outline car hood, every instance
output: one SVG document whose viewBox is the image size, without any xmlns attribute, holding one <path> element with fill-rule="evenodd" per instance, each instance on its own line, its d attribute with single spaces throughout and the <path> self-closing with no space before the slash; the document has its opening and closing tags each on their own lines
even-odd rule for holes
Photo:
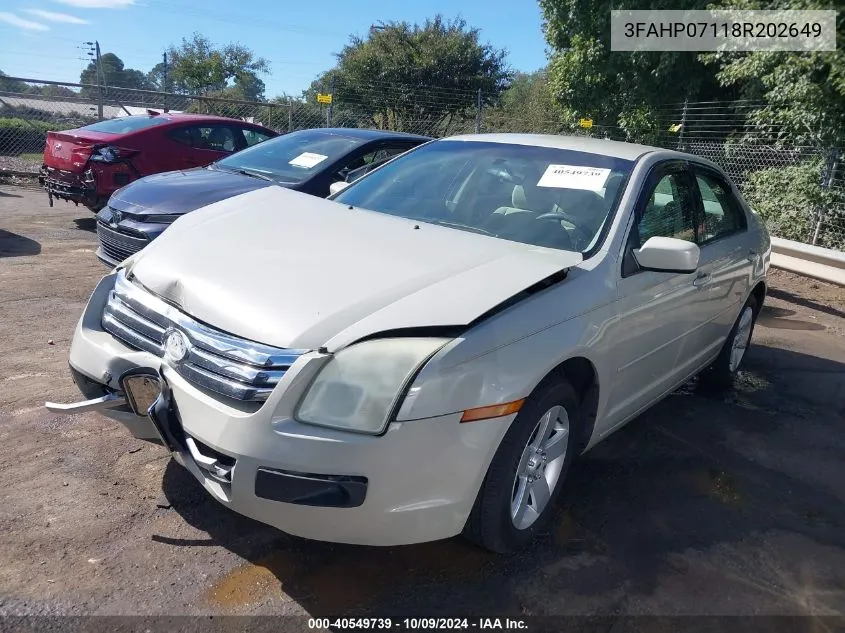
<svg viewBox="0 0 845 633">
<path fill-rule="evenodd" d="M 125 213 L 134 215 L 157 214 L 177 214 L 186 213 L 206 205 L 240 194 L 272 185 L 273 183 L 257 178 L 213 168 L 198 168 L 194 169 L 168 172 L 151 175 L 135 181 L 115 192 L 109 201 L 109 205 Z"/>
<path fill-rule="evenodd" d="M 144 287 L 211 326 L 254 341 L 286 348 L 335 350 L 372 334 L 393 330 L 447 326 L 465 326 L 532 285 L 579 263 L 583 257 L 578 253 L 532 246 L 352 207 L 278 187 L 269 187 L 216 203 L 177 220 L 170 229 L 144 249 L 130 266 L 130 275 Z"/>
</svg>

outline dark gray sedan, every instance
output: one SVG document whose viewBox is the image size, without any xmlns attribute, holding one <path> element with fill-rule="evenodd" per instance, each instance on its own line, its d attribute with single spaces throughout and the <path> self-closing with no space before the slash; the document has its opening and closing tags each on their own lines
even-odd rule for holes
<svg viewBox="0 0 845 633">
<path fill-rule="evenodd" d="M 322 197 L 328 197 L 332 183 L 353 181 L 391 158 L 432 139 L 423 136 L 374 130 L 322 128 L 297 131 L 263 142 L 218 161 L 206 167 L 155 174 L 138 180 L 115 192 L 97 216 L 97 231 L 100 243 L 96 255 L 105 263 L 114 266 L 142 248 L 159 235 L 181 215 L 212 203 L 260 188 L 275 185 Z"/>
</svg>

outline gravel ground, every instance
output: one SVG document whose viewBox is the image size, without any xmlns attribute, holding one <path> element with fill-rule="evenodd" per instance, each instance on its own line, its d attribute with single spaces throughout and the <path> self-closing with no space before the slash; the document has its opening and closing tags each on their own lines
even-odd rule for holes
<svg viewBox="0 0 845 633">
<path fill-rule="evenodd" d="M 845 612 L 845 357 L 845 289 L 780 272 L 771 274 L 772 287 L 741 377 L 729 392 L 707 393 L 691 383 L 594 449 L 572 469 L 555 522 L 530 550 L 508 557 L 492 556 L 457 539 L 418 546 L 371 548 L 325 544 L 294 538 L 230 512 L 208 497 L 196 482 L 159 447 L 134 440 L 121 427 L 100 415 L 59 416 L 42 409 L 43 400 L 71 401 L 79 397 L 66 369 L 70 338 L 91 289 L 106 269 L 95 259 L 94 215 L 64 202 L 51 209 L 43 192 L 0 185 L 0 446 L 0 614 L 235 614 L 386 615 L 526 614 L 841 615 Z"/>
</svg>

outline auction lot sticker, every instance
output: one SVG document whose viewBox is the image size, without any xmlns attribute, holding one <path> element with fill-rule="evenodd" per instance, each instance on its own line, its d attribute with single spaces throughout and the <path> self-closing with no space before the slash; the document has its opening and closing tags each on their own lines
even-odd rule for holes
<svg viewBox="0 0 845 633">
<path fill-rule="evenodd" d="M 289 164 L 293 166 L 307 168 L 312 168 L 327 158 L 328 156 L 309 152 L 304 152 L 290 161 Z"/>
<path fill-rule="evenodd" d="M 543 187 L 564 188 L 597 191 L 603 187 L 611 171 L 609 168 L 599 168 L 584 166 L 561 165 L 551 164 L 546 170 L 536 186 Z"/>
</svg>

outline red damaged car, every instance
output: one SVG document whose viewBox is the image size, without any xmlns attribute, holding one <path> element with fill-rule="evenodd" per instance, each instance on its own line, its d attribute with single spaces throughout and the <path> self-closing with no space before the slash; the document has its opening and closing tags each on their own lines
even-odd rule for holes
<svg viewBox="0 0 845 633">
<path fill-rule="evenodd" d="M 79 128 L 58 132 L 48 132 L 39 182 L 47 191 L 51 207 L 54 197 L 84 205 L 95 212 L 101 209 L 114 191 L 135 180 L 154 173 L 204 166 L 227 155 L 278 135 L 274 131 L 259 125 L 217 116 L 167 113 L 161 114 L 151 111 L 144 115 L 135 115 L 106 120 Z"/>
</svg>

